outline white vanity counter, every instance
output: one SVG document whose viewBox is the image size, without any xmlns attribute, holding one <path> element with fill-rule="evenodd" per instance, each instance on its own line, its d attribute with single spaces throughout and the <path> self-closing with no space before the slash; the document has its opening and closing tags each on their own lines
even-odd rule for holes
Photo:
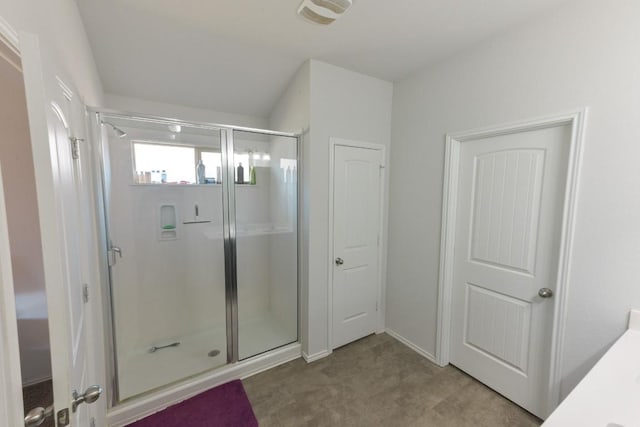
<svg viewBox="0 0 640 427">
<path fill-rule="evenodd" d="M 634 309 L 630 316 L 629 328 L 607 352 L 553 413 L 549 417 L 543 425 L 545 427 L 569 427 L 573 426 L 588 427 L 640 427 L 640 311 Z"/>
</svg>

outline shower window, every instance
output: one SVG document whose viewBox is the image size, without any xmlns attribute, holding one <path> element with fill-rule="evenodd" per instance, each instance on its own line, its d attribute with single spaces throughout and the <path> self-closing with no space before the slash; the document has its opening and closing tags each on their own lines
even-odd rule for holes
<svg viewBox="0 0 640 427">
<path fill-rule="evenodd" d="M 205 166 L 205 177 L 208 183 L 220 183 L 221 178 L 222 156 L 219 150 L 207 148 L 163 143 L 133 142 L 134 174 L 134 182 L 140 184 L 157 184 L 161 183 L 176 184 L 196 184 L 195 168 L 201 159 Z M 248 184 L 250 179 L 250 169 L 253 163 L 262 158 L 248 152 L 235 152 L 234 157 L 235 181 L 239 184 L 238 167 L 242 165 L 244 172 L 242 184 Z M 162 177 L 162 173 L 166 173 L 166 178 Z"/>
<path fill-rule="evenodd" d="M 167 183 L 195 183 L 195 166 L 194 161 L 196 149 L 194 147 L 164 144 L 158 144 L 133 142 L 134 164 L 134 172 L 137 183 L 160 183 L 164 181 Z M 161 175 L 164 170 L 167 178 L 163 180 Z M 149 174 L 150 181 L 144 177 L 145 173 Z"/>
<path fill-rule="evenodd" d="M 205 177 L 207 180 L 211 180 L 215 179 L 216 183 L 220 181 L 222 162 L 221 155 L 220 151 L 216 151 L 210 150 L 198 149 L 199 157 L 203 162 L 205 166 Z"/>
<path fill-rule="evenodd" d="M 220 183 L 220 170 L 222 163 L 220 150 L 191 146 L 161 143 L 133 142 L 134 174 L 134 181 L 139 184 L 155 184 L 159 183 L 178 184 L 196 184 L 195 168 L 201 159 L 205 167 L 205 176 L 208 183 Z M 166 172 L 166 179 L 162 178 L 162 172 Z M 145 173 L 150 175 L 145 177 Z"/>
</svg>

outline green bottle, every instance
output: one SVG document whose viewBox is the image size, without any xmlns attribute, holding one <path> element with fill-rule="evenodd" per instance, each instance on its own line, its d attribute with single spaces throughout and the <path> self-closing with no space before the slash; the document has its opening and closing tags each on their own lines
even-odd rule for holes
<svg viewBox="0 0 640 427">
<path fill-rule="evenodd" d="M 252 166 L 250 170 L 250 184 L 252 185 L 256 185 L 256 173 L 255 166 Z"/>
</svg>

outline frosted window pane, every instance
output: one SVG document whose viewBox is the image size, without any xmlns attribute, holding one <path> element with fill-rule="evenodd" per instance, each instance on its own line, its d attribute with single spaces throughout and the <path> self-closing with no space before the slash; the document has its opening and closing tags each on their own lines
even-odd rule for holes
<svg viewBox="0 0 640 427">
<path fill-rule="evenodd" d="M 217 152 L 201 151 L 201 158 L 205 167 L 205 177 L 210 179 L 213 178 L 217 178 L 217 172 L 218 168 L 221 168 L 221 153 Z"/>
<path fill-rule="evenodd" d="M 195 183 L 195 149 L 191 147 L 178 146 L 154 144 L 134 143 L 135 169 L 137 175 L 141 172 L 166 171 L 167 175 L 167 183 Z"/>
</svg>

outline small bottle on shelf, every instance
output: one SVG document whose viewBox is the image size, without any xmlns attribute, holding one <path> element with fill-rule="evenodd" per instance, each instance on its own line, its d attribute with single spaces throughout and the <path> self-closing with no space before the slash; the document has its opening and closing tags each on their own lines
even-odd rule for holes
<svg viewBox="0 0 640 427">
<path fill-rule="evenodd" d="M 244 182 L 244 168 L 240 162 L 237 168 L 237 180 L 239 184 L 243 184 Z"/>
<path fill-rule="evenodd" d="M 167 183 L 167 175 L 166 170 L 162 170 L 161 175 L 161 183 Z"/>
</svg>

